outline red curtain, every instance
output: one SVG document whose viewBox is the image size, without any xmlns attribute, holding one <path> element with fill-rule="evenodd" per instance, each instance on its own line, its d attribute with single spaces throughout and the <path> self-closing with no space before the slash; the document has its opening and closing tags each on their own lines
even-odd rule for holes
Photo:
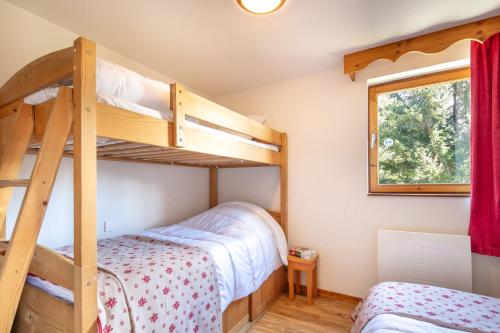
<svg viewBox="0 0 500 333">
<path fill-rule="evenodd" d="M 472 244 L 472 251 L 476 253 L 500 257 L 500 32 L 486 40 L 484 44 L 473 41 L 471 45 L 471 189 L 471 212 L 469 232 Z"/>
</svg>

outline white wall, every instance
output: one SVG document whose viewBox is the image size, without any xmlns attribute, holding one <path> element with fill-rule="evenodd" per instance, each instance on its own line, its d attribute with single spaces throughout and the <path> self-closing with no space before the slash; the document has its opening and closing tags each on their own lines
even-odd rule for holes
<svg viewBox="0 0 500 333">
<path fill-rule="evenodd" d="M 156 226 L 173 223 L 200 212 L 208 208 L 208 171 L 205 169 L 104 161 L 98 161 L 98 237 L 108 237 L 131 231 L 145 229 Z M 0 86 L 23 66 L 40 56 L 53 51 L 70 46 L 78 36 L 73 33 L 4 1 L 0 0 L 0 21 L 2 25 L 0 32 L 1 57 L 0 70 Z M 72 159 L 64 158 L 57 178 L 39 239 L 39 243 L 52 247 L 73 243 L 73 180 Z M 148 76 L 168 82 L 172 79 L 98 45 L 97 51 L 99 57 L 115 62 Z M 21 201 L 24 190 L 19 189 L 14 192 L 13 200 L 7 216 L 7 230 L 10 235 Z M 34 156 L 28 156 L 24 164 L 22 177 L 28 177 L 34 160 Z M 116 231 L 104 234 L 104 220 Z"/>
<path fill-rule="evenodd" d="M 430 56 L 411 54 L 403 57 L 395 64 L 388 61 L 379 61 L 357 75 L 357 81 L 352 83 L 340 68 L 294 79 L 218 98 L 219 102 L 244 113 L 264 114 L 268 116 L 267 124 L 278 130 L 287 132 L 289 137 L 289 244 L 314 247 L 320 252 L 319 287 L 325 289 L 361 297 L 376 280 L 376 230 L 380 228 L 458 234 L 467 234 L 469 215 L 469 198 L 405 197 L 367 197 L 367 79 L 384 75 L 468 57 L 468 43 L 461 43 L 438 55 Z M 220 198 L 228 197 L 248 199 L 269 207 L 279 207 L 279 186 L 276 182 L 276 171 L 272 169 L 246 170 L 242 169 L 222 170 Z M 500 259 L 473 255 L 473 269 L 474 291 L 481 293 L 500 296 Z M 265 187 L 275 192 L 263 198 L 261 191 Z"/>
<path fill-rule="evenodd" d="M 375 254 L 376 229 L 383 228 L 464 234 L 468 231 L 469 199 L 460 198 L 367 197 L 367 159 L 366 155 L 367 127 L 367 97 L 366 78 L 465 57 L 467 53 L 467 45 L 458 45 L 437 56 L 408 55 L 397 63 L 379 62 L 361 73 L 355 83 L 350 82 L 340 68 L 271 85 L 220 98 L 221 102 L 245 113 L 266 113 L 269 118 L 268 124 L 275 128 L 289 133 L 290 149 L 290 217 L 289 228 L 290 244 L 316 247 L 321 254 L 320 288 L 362 296 L 376 279 Z M 208 172 L 203 169 L 99 161 L 98 166 L 98 236 L 108 236 L 177 221 L 208 208 Z M 0 0 L 0 42 L 2 53 L 0 67 L 0 86 L 20 68 L 35 58 L 47 53 L 70 45 L 77 35 L 4 1 Z M 279 209 L 279 176 L 276 168 L 222 170 L 220 201 L 239 199 L 251 201 L 273 209 Z M 64 159 L 54 189 L 40 237 L 41 244 L 55 247 L 72 242 L 72 159 Z M 473 256 L 474 288 L 477 292 L 500 296 L 500 262 L 497 258 Z M 169 82 L 170 78 L 98 45 L 98 56 L 123 65 L 149 76 Z M 8 215 L 8 228 L 10 233 L 23 190 L 16 190 L 12 207 Z M 106 219 L 114 224 L 115 232 L 103 235 L 103 226 Z M 25 177 L 34 157 L 28 157 L 23 172 Z"/>
<path fill-rule="evenodd" d="M 209 189 L 207 169 L 201 168 L 182 167 L 135 163 L 126 163 L 110 161 L 98 161 L 97 184 L 97 229 L 99 238 L 105 238 L 120 235 L 126 233 L 179 222 L 208 208 Z M 62 162 L 45 216 L 38 243 L 51 247 L 58 247 L 73 243 L 73 160 L 65 157 Z M 24 189 L 16 189 L 7 216 L 7 231 L 10 236 L 24 193 Z M 28 155 L 23 166 L 21 178 L 29 177 L 35 157 Z M 104 224 L 106 220 L 107 229 L 113 231 L 104 233 Z"/>
</svg>

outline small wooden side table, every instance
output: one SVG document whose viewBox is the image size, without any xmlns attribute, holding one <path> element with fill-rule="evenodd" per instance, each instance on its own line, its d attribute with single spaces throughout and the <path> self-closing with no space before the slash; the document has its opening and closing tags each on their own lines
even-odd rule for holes
<svg viewBox="0 0 500 333">
<path fill-rule="evenodd" d="M 315 256 L 313 259 L 309 260 L 302 259 L 294 256 L 288 255 L 288 272 L 289 292 L 289 296 L 290 302 L 294 302 L 295 295 L 294 290 L 294 274 L 295 276 L 295 292 L 300 293 L 301 282 L 300 281 L 300 272 L 302 271 L 306 272 L 307 286 L 307 303 L 312 306 L 313 302 L 313 297 L 318 297 L 317 282 L 317 268 L 318 256 Z"/>
</svg>

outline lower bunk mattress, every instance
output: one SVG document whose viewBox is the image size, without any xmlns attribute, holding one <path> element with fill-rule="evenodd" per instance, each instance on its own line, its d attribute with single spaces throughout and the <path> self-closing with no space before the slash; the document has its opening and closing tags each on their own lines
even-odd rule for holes
<svg viewBox="0 0 500 333">
<path fill-rule="evenodd" d="M 233 202 L 223 204 L 175 225 L 157 228 L 128 235 L 98 241 L 98 307 L 101 332 L 162 331 L 217 332 L 221 330 L 221 314 L 231 302 L 247 296 L 257 290 L 276 269 L 287 264 L 287 248 L 285 236 L 280 226 L 264 209 L 248 203 Z M 29 276 L 27 282 L 69 303 L 73 303 L 73 293 L 69 290 L 34 276 Z M 73 248 L 69 245 L 57 251 L 73 258 Z"/>
<path fill-rule="evenodd" d="M 454 333 L 459 332 L 500 333 L 500 299 L 456 290 L 432 286 L 398 282 L 384 282 L 373 287 L 368 294 L 358 306 L 352 316 L 354 323 L 351 333 L 394 333 L 398 332 L 415 333 Z"/>
</svg>

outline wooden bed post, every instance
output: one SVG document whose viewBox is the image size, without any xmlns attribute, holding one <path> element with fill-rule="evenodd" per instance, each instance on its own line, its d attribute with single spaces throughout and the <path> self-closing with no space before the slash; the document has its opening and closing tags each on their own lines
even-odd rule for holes
<svg viewBox="0 0 500 333">
<path fill-rule="evenodd" d="M 281 225 L 286 237 L 288 238 L 288 141 L 286 133 L 282 133 L 281 136 L 282 145 L 281 148 L 281 155 L 282 161 L 280 169 L 280 190 L 281 212 Z"/>
<path fill-rule="evenodd" d="M 214 167 L 210 167 L 209 170 L 209 177 L 210 197 L 210 208 L 217 206 L 218 202 L 218 168 Z"/>
<path fill-rule="evenodd" d="M 94 43 L 82 37 L 74 41 L 74 73 L 73 78 L 74 90 L 74 121 L 73 125 L 74 147 L 74 280 L 74 332 L 97 333 L 97 269 L 96 262 L 97 258 L 96 221 L 96 73 L 96 47 Z"/>
</svg>

